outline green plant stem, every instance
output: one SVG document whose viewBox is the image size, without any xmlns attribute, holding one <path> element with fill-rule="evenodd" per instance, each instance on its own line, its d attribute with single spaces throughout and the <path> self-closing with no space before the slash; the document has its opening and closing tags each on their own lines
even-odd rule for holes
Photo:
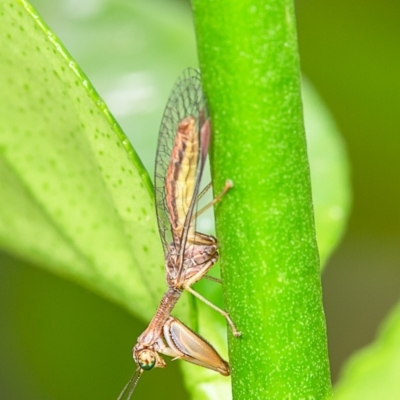
<svg viewBox="0 0 400 400">
<path fill-rule="evenodd" d="M 217 235 L 220 242 L 222 271 L 227 308 L 242 334 L 240 339 L 229 337 L 233 384 L 233 398 L 238 399 L 323 399 L 331 397 L 331 391 L 325 321 L 322 302 L 318 255 L 314 225 L 309 172 L 301 105 L 298 52 L 292 0 L 193 0 L 200 63 L 203 76 L 204 89 L 209 101 L 213 131 L 213 148 L 211 159 L 215 191 L 218 192 L 227 178 L 232 179 L 236 186 L 217 207 Z"/>
</svg>

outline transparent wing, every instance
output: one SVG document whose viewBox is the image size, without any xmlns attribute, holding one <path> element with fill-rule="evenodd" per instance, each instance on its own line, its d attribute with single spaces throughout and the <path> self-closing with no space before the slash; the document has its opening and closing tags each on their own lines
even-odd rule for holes
<svg viewBox="0 0 400 400">
<path fill-rule="evenodd" d="M 187 216 L 184 224 L 184 228 L 178 244 L 173 231 L 167 204 L 166 185 L 167 179 L 173 179 L 173 177 L 167 177 L 168 168 L 171 161 L 171 156 L 174 146 L 179 123 L 186 118 L 192 116 L 195 120 L 198 137 L 200 154 L 197 161 L 196 170 L 196 181 L 194 190 L 191 198 L 185 199 L 190 205 L 188 209 L 188 214 L 192 214 L 195 207 L 195 203 L 199 188 L 200 181 L 203 168 L 208 149 L 209 135 L 210 133 L 206 103 L 201 86 L 201 78 L 198 70 L 187 68 L 178 79 L 175 84 L 166 106 L 162 120 L 160 129 L 156 156 L 155 177 L 154 181 L 156 205 L 156 210 L 159 230 L 165 256 L 167 253 L 169 244 L 174 243 L 177 249 L 185 246 L 187 231 L 194 222 L 191 222 L 191 215 Z"/>
</svg>

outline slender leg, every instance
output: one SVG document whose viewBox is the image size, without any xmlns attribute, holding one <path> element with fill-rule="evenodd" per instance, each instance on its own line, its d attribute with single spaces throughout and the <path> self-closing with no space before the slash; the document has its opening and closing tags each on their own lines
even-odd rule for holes
<svg viewBox="0 0 400 400">
<path fill-rule="evenodd" d="M 196 201 L 199 202 L 199 201 L 208 191 L 211 188 L 212 182 L 209 182 L 198 195 Z"/>
<path fill-rule="evenodd" d="M 225 182 L 224 188 L 222 190 L 213 200 L 198 211 L 196 213 L 192 218 L 191 221 L 192 222 L 200 215 L 215 204 L 220 201 L 225 194 L 233 187 L 233 183 L 230 179 Z M 199 201 L 199 197 L 201 198 L 209 188 L 211 185 L 211 183 L 206 186 L 206 188 L 199 194 L 198 199 Z"/>
<path fill-rule="evenodd" d="M 212 276 L 206 275 L 205 274 L 202 278 L 202 279 L 206 279 L 217 283 L 222 284 L 222 280 L 218 278 Z"/>
<path fill-rule="evenodd" d="M 184 286 L 184 289 L 188 291 L 189 292 L 219 313 L 226 319 L 231 328 L 232 332 L 235 337 L 239 337 L 241 336 L 241 332 L 237 330 L 236 326 L 235 325 L 227 312 L 219 308 L 205 298 L 197 292 L 193 290 L 190 286 Z"/>
</svg>

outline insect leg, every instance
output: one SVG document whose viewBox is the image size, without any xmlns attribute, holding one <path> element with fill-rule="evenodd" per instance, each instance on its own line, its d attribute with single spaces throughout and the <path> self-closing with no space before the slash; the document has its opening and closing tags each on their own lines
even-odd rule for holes
<svg viewBox="0 0 400 400">
<path fill-rule="evenodd" d="M 215 204 L 220 201 L 225 194 L 233 187 L 233 183 L 231 180 L 227 180 L 225 183 L 224 187 L 220 193 L 209 203 L 196 212 L 192 218 L 191 221 L 192 222 L 200 215 Z M 199 201 L 199 197 L 201 198 L 209 188 L 211 186 L 210 182 L 203 190 L 199 195 L 198 199 Z"/>
<path fill-rule="evenodd" d="M 229 314 L 212 303 L 190 287 L 191 286 L 184 285 L 184 289 L 186 290 L 212 308 L 223 316 L 227 321 L 231 328 L 232 332 L 235 337 L 239 337 L 241 336 L 241 332 L 237 330 L 237 329 Z"/>
<path fill-rule="evenodd" d="M 204 275 L 202 278 L 212 281 L 217 283 L 222 284 L 222 280 L 218 278 L 211 276 L 207 275 Z"/>
<path fill-rule="evenodd" d="M 206 194 L 211 187 L 212 183 L 213 182 L 209 182 L 198 195 L 196 201 L 199 202 L 202 197 Z"/>
</svg>

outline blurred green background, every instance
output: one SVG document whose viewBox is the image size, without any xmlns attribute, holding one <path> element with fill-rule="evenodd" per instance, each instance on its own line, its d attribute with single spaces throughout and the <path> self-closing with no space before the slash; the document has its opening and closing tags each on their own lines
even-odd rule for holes
<svg viewBox="0 0 400 400">
<path fill-rule="evenodd" d="M 328 264 L 323 276 L 324 294 L 333 380 L 337 379 L 341 367 L 350 354 L 373 340 L 378 326 L 398 298 L 400 282 L 399 195 L 398 181 L 400 140 L 399 98 L 400 44 L 400 3 L 395 0 L 365 0 L 359 3 L 340 0 L 304 0 L 296 2 L 296 8 L 302 69 L 322 96 L 335 118 L 347 143 L 351 163 L 354 198 L 352 213 L 345 238 Z M 8 256 L 1 255 L 0 276 L 0 398 L 10 400 L 23 399 L 115 399 L 134 369 L 130 349 L 145 326 L 122 309 L 72 283 L 60 279 Z M 131 2 L 120 0 L 32 0 L 33 5 L 59 37 L 95 86 L 132 142 L 147 169 L 152 174 L 158 128 L 164 105 L 174 81 L 183 68 L 196 65 L 195 43 L 189 4 L 182 0 L 138 0 Z M 186 398 L 184 389 L 174 375 L 179 374 L 178 363 L 168 363 L 168 368 L 146 375 L 138 387 L 137 398 Z"/>
</svg>

